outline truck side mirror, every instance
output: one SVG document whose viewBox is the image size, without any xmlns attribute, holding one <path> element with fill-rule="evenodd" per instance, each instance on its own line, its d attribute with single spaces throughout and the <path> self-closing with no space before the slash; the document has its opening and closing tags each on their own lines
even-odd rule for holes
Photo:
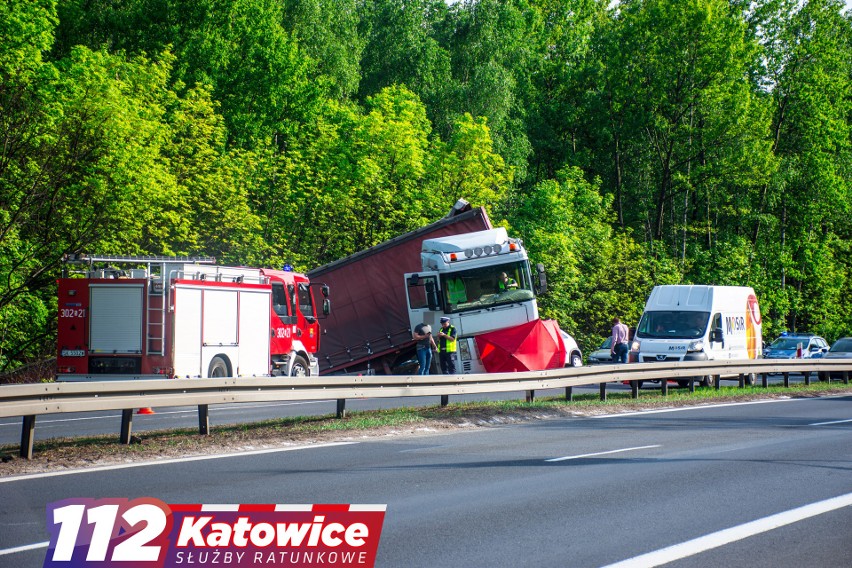
<svg viewBox="0 0 852 568">
<path fill-rule="evenodd" d="M 323 300 L 322 307 L 322 312 L 324 316 L 328 316 L 330 313 L 330 301 L 327 297 Z"/>
<path fill-rule="evenodd" d="M 536 270 L 538 274 L 539 283 L 536 289 L 537 294 L 542 295 L 547 293 L 547 284 L 545 268 L 543 264 L 539 263 L 536 266 Z"/>
<path fill-rule="evenodd" d="M 321 290 L 321 292 L 324 298 L 328 298 L 330 293 L 329 286 L 327 285 L 322 285 Z"/>
<path fill-rule="evenodd" d="M 431 281 L 426 282 L 426 296 L 428 307 L 430 311 L 437 311 L 439 308 L 439 302 L 437 290 L 435 284 Z"/>
<path fill-rule="evenodd" d="M 722 330 L 718 329 L 713 329 L 710 333 L 710 342 L 723 342 L 723 337 Z"/>
</svg>

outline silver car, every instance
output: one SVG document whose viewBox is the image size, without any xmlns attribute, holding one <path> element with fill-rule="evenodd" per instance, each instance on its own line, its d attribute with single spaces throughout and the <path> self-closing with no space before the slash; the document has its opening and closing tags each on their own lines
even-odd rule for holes
<svg viewBox="0 0 852 568">
<path fill-rule="evenodd" d="M 828 350 L 828 343 L 822 337 L 810 334 L 782 334 L 763 350 L 763 357 L 771 359 L 814 358 L 822 357 Z M 801 355 L 798 354 L 801 347 Z"/>
<path fill-rule="evenodd" d="M 613 363 L 611 350 L 612 340 L 612 336 L 606 338 L 599 348 L 591 353 L 588 357 L 588 364 L 592 365 L 595 364 L 600 364 Z"/>
<path fill-rule="evenodd" d="M 837 340 L 823 357 L 826 359 L 852 359 L 852 337 L 845 337 Z M 832 379 L 842 379 L 842 372 L 832 372 L 829 377 Z M 829 376 L 829 372 L 821 372 L 819 375 L 820 380 L 827 380 Z"/>
</svg>

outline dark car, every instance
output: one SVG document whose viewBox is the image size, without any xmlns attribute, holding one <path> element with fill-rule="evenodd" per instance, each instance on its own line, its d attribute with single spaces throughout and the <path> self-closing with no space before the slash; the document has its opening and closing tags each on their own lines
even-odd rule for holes
<svg viewBox="0 0 852 568">
<path fill-rule="evenodd" d="M 797 334 L 783 334 L 777 338 L 767 347 L 763 351 L 763 357 L 769 359 L 817 358 L 821 357 L 829 351 L 829 346 L 826 340 L 819 336 L 810 334 L 795 333 Z M 801 347 L 801 354 L 799 357 L 799 350 Z"/>
<path fill-rule="evenodd" d="M 839 339 L 833 344 L 828 352 L 824 356 L 825 359 L 852 359 L 852 337 L 846 337 Z M 834 372 L 830 374 L 832 379 L 842 379 L 842 372 Z M 822 372 L 819 374 L 820 380 L 826 380 L 828 377 L 828 372 Z"/>
</svg>

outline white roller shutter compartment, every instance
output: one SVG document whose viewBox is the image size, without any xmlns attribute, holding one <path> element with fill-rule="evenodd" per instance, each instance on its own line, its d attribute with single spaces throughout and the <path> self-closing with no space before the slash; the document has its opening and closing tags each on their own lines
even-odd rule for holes
<svg viewBox="0 0 852 568">
<path fill-rule="evenodd" d="M 119 354 L 141 354 L 143 335 L 143 285 L 102 285 L 90 285 L 90 336 L 89 347 L 90 353 Z"/>
</svg>

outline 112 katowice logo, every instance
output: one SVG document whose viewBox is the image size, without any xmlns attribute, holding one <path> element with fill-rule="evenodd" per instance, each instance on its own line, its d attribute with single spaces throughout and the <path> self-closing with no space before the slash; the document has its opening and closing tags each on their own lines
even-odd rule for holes
<svg viewBox="0 0 852 568">
<path fill-rule="evenodd" d="M 153 498 L 144 497 L 132 500 L 120 498 L 90 499 L 85 498 L 69 499 L 47 505 L 47 525 L 51 537 L 43 568 L 81 568 L 98 567 L 149 568 L 214 565 L 232 568 L 290 566 L 370 567 L 374 566 L 386 505 L 360 505 L 338 504 L 293 505 L 245 504 L 240 505 L 168 504 Z"/>
</svg>

